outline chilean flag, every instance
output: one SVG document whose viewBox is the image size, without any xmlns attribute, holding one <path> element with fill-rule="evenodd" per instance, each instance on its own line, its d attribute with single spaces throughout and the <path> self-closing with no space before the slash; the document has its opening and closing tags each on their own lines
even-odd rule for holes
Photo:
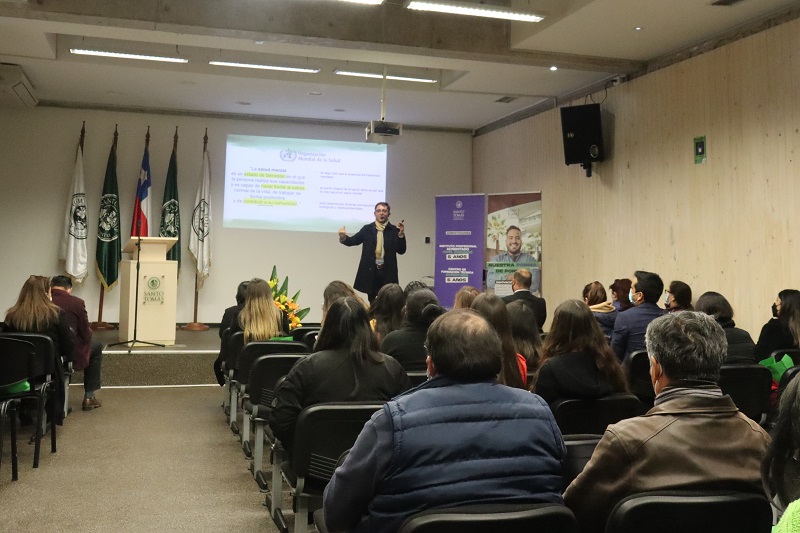
<svg viewBox="0 0 800 533">
<path fill-rule="evenodd" d="M 134 207 L 131 231 L 131 236 L 135 237 L 138 236 L 147 237 L 149 234 L 148 225 L 148 221 L 150 217 L 150 204 L 149 193 L 151 185 L 151 173 L 149 161 L 149 132 L 148 130 L 140 174 L 138 180 L 136 197 Z"/>
</svg>

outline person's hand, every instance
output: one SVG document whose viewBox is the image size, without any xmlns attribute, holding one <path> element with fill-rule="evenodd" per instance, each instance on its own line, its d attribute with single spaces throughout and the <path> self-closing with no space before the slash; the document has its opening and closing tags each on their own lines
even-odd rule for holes
<svg viewBox="0 0 800 533">
<path fill-rule="evenodd" d="M 347 237 L 346 229 L 345 226 L 343 226 L 339 229 L 338 233 L 340 242 L 341 241 L 344 241 Z"/>
<path fill-rule="evenodd" d="M 404 220 L 401 220 L 398 224 L 397 226 L 399 231 L 398 234 L 398 235 L 400 238 L 404 238 Z"/>
</svg>

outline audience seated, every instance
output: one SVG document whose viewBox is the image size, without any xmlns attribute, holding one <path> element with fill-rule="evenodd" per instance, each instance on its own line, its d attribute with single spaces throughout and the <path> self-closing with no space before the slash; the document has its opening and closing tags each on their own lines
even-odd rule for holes
<svg viewBox="0 0 800 533">
<path fill-rule="evenodd" d="M 567 300 L 558 306 L 554 315 L 552 325 L 542 345 L 542 365 L 534 379 L 531 390 L 542 397 L 548 404 L 567 399 L 594 399 L 604 397 L 616 392 L 626 392 L 627 388 L 625 376 L 619 363 L 603 334 L 589 307 L 579 300 Z"/>
<path fill-rule="evenodd" d="M 525 358 L 528 374 L 536 371 L 539 367 L 541 363 L 541 336 L 535 321 L 535 316 L 530 307 L 520 300 L 507 304 L 512 336 L 516 352 Z"/>
<path fill-rule="evenodd" d="M 610 302 L 606 301 L 607 297 L 606 292 L 602 284 L 598 280 L 584 286 L 583 293 L 583 300 L 590 308 L 594 317 L 597 321 L 604 335 L 610 338 L 618 312 L 617 308 Z"/>
<path fill-rule="evenodd" d="M 680 281 L 672 281 L 665 293 L 665 297 L 664 302 L 667 312 L 675 312 L 694 309 L 692 305 L 692 292 L 690 286 L 684 282 Z"/>
<path fill-rule="evenodd" d="M 729 396 L 724 396 L 716 383 L 726 354 L 725 333 L 716 321 L 704 313 L 686 311 L 656 318 L 647 328 L 646 344 L 651 366 L 651 377 L 656 395 L 655 405 L 647 414 L 609 426 L 586 467 L 569 486 L 564 494 L 565 502 L 577 517 L 581 533 L 598 533 L 603 531 L 608 517 L 615 504 L 628 495 L 645 491 L 677 489 L 728 490 L 763 494 L 760 476 L 760 466 L 771 439 L 759 425 L 739 412 Z"/>
<path fill-rule="evenodd" d="M 284 312 L 276 306 L 272 294 L 272 290 L 267 281 L 259 278 L 253 278 L 247 286 L 245 293 L 245 303 L 241 310 L 233 315 L 230 332 L 244 331 L 244 344 L 254 341 L 264 341 L 284 337 L 288 334 L 289 330 L 288 318 Z"/>
<path fill-rule="evenodd" d="M 613 283 L 610 284 L 609 289 L 611 291 L 612 299 L 612 305 L 620 312 L 626 311 L 634 306 L 632 302 L 630 301 L 629 296 L 631 288 L 631 281 L 626 278 L 621 279 L 615 279 Z"/>
<path fill-rule="evenodd" d="M 527 388 L 527 362 L 524 356 L 517 352 L 512 334 L 509 316 L 506 304 L 502 299 L 491 293 L 484 293 L 475 298 L 471 307 L 487 320 L 500 337 L 502 349 L 501 370 L 497 380 L 502 384 L 518 388 Z"/>
<path fill-rule="evenodd" d="M 463 309 L 470 308 L 473 300 L 481 293 L 477 288 L 470 286 L 462 286 L 457 292 L 455 296 L 453 309 Z"/>
<path fill-rule="evenodd" d="M 224 332 L 232 327 L 235 318 L 244 306 L 246 295 L 246 291 L 249 281 L 243 281 L 238 285 L 235 297 L 237 304 L 233 306 L 226 308 L 220 323 L 219 334 L 221 340 Z M 222 349 L 219 355 L 213 365 L 216 378 L 220 386 L 223 386 L 225 382 L 225 377 L 222 371 Z"/>
<path fill-rule="evenodd" d="M 269 425 L 274 435 L 291 454 L 297 419 L 303 408 L 320 403 L 354 401 L 385 401 L 409 389 L 410 383 L 405 371 L 395 359 L 378 352 L 378 344 L 369 324 L 367 311 L 362 302 L 352 296 L 335 300 L 328 311 L 315 347 L 317 351 L 297 362 L 275 392 L 274 406 L 269 415 Z"/>
<path fill-rule="evenodd" d="M 513 294 L 503 297 L 503 301 L 507 304 L 516 300 L 521 300 L 531 307 L 536 318 L 536 322 L 540 332 L 541 332 L 547 316 L 546 305 L 546 301 L 542 298 L 535 295 L 531 292 L 532 276 L 530 270 L 522 268 L 515 271 L 511 276 Z"/>
<path fill-rule="evenodd" d="M 762 465 L 762 474 L 767 495 L 778 509 L 785 512 L 773 533 L 790 533 L 800 530 L 800 469 L 800 461 L 798 461 L 798 450 L 800 443 L 800 380 L 794 378 L 786 388 L 781 398 L 777 418 L 771 434 L 773 439 Z"/>
<path fill-rule="evenodd" d="M 396 531 L 407 517 L 424 510 L 470 504 L 561 502 L 561 473 L 566 451 L 562 437 L 548 408 L 541 399 L 524 391 L 496 384 L 495 377 L 500 370 L 501 343 L 494 329 L 473 310 L 454 310 L 438 318 L 429 329 L 427 336 L 429 380 L 413 390 L 387 403 L 365 426 L 343 464 L 337 469 L 324 493 L 324 515 L 328 530 L 379 533 Z"/>
<path fill-rule="evenodd" d="M 709 291 L 700 296 L 696 303 L 696 310 L 710 315 L 718 322 L 725 332 L 727 341 L 727 355 L 724 364 L 756 364 L 754 353 L 755 344 L 748 332 L 736 327 L 733 318 L 733 309 L 725 297 L 717 292 Z"/>
<path fill-rule="evenodd" d="M 403 319 L 403 308 L 405 304 L 405 297 L 402 289 L 398 284 L 392 283 L 383 286 L 378 292 L 370 306 L 369 313 L 370 323 L 376 335 L 379 344 L 387 334 L 401 327 Z"/>
<path fill-rule="evenodd" d="M 800 291 L 791 288 L 780 291 L 772 307 L 773 318 L 764 325 L 759 336 L 755 349 L 755 356 L 758 361 L 768 358 L 772 352 L 777 350 L 797 348 L 800 341 Z"/>
<path fill-rule="evenodd" d="M 47 405 L 47 415 L 55 418 L 56 423 L 63 424 L 64 413 L 62 408 L 65 396 L 63 368 L 60 362 L 62 357 L 71 359 L 74 349 L 74 338 L 66 312 L 51 301 L 51 285 L 48 277 L 32 275 L 25 282 L 20 291 L 16 304 L 6 311 L 4 332 L 19 332 L 43 334 L 52 339 L 56 351 L 55 356 L 57 373 L 53 378 L 55 385 L 55 395 L 49 397 Z"/>
<path fill-rule="evenodd" d="M 415 291 L 420 290 L 426 289 L 430 290 L 430 287 L 421 281 L 417 280 L 413 280 L 407 284 L 403 290 L 406 301 L 410 294 Z"/>
<path fill-rule="evenodd" d="M 84 301 L 77 297 L 72 295 L 72 280 L 67 276 L 60 275 L 52 278 L 51 283 L 51 289 L 52 301 L 66 313 L 74 338 L 74 347 L 73 354 L 66 358 L 72 361 L 74 370 L 83 371 L 84 377 L 84 396 L 81 410 L 88 411 L 101 407 L 101 402 L 94 395 L 101 387 L 102 344 L 96 341 L 92 341 L 92 334 Z"/>
<path fill-rule="evenodd" d="M 356 292 L 349 284 L 339 280 L 334 280 L 327 285 L 323 292 L 322 321 L 323 323 L 329 307 L 338 299 L 346 297 L 352 297 L 360 301 L 365 308 L 369 308 L 367 304 Z"/>
<path fill-rule="evenodd" d="M 381 344 L 381 351 L 395 358 L 407 372 L 426 371 L 425 361 L 426 355 L 424 344 L 428 328 L 433 321 L 446 311 L 441 307 L 435 294 L 428 288 L 413 291 L 408 295 L 404 309 L 405 321 L 404 327 L 388 334 Z"/>
<path fill-rule="evenodd" d="M 664 311 L 656 305 L 664 289 L 663 282 L 658 274 L 644 271 L 635 271 L 628 297 L 634 307 L 621 313 L 617 316 L 612 334 L 611 345 L 619 360 L 626 364 L 631 353 L 645 349 L 645 332 L 649 323 L 662 315 Z"/>
</svg>

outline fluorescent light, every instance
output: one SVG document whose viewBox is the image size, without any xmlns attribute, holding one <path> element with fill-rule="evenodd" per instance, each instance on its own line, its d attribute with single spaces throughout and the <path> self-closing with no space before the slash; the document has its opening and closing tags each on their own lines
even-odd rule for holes
<svg viewBox="0 0 800 533">
<path fill-rule="evenodd" d="M 552 71 L 557 71 L 558 69 L 558 67 L 554 65 L 555 66 L 551 66 L 550 69 Z"/>
<path fill-rule="evenodd" d="M 514 10 L 498 6 L 465 2 L 461 2 L 456 0 L 444 0 L 440 1 L 426 0 L 406 0 L 406 7 L 410 9 L 443 13 L 475 16 L 527 22 L 538 22 L 544 19 L 543 17 L 527 12 Z"/>
<path fill-rule="evenodd" d="M 437 83 L 438 80 L 426 78 L 422 78 L 407 76 L 386 75 L 386 80 L 404 81 L 422 83 Z M 383 74 L 361 72 L 340 70 L 335 70 L 333 74 L 348 76 L 381 79 L 383 78 Z"/>
<path fill-rule="evenodd" d="M 340 1 L 352 3 L 362 4 L 373 5 L 378 5 L 382 4 L 385 0 L 338 0 Z"/>
<path fill-rule="evenodd" d="M 70 49 L 70 53 L 78 55 L 83 55 L 105 57 L 142 60 L 166 62 L 179 63 L 188 63 L 188 59 L 168 57 L 134 54 L 101 51 L 78 49 Z"/>
<path fill-rule="evenodd" d="M 256 69 L 282 71 L 304 73 L 318 73 L 320 69 L 279 66 L 269 65 L 251 64 L 230 62 L 218 61 L 209 61 L 209 65 Z"/>
</svg>

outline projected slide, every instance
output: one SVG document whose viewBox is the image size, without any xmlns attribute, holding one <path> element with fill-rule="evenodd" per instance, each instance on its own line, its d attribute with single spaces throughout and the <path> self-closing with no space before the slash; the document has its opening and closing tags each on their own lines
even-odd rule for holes
<svg viewBox="0 0 800 533">
<path fill-rule="evenodd" d="M 227 137 L 223 227 L 326 232 L 336 232 L 343 225 L 352 232 L 373 219 L 374 204 L 385 200 L 386 166 L 386 146 L 363 143 L 233 135 Z"/>
</svg>

